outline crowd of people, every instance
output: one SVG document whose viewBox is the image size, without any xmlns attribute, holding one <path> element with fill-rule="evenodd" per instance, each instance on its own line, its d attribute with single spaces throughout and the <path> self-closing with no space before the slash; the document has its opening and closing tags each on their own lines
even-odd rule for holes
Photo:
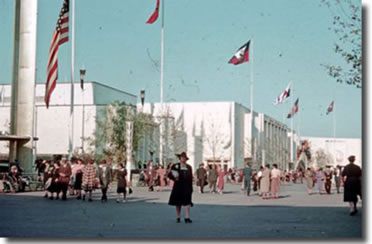
<svg viewBox="0 0 372 244">
<path fill-rule="evenodd" d="M 355 216 L 358 194 L 361 199 L 361 170 L 359 166 L 354 165 L 355 157 L 350 155 L 348 165 L 344 167 L 338 166 L 334 168 L 327 166 L 316 170 L 310 166 L 305 170 L 300 169 L 287 171 L 280 170 L 276 164 L 262 166 L 258 169 L 253 169 L 248 162 L 243 169 L 227 169 L 221 164 L 208 164 L 200 163 L 197 169 L 193 171 L 191 166 L 186 163 L 188 158 L 185 152 L 178 155 L 180 163 L 171 164 L 165 169 L 160 165 L 156 165 L 150 160 L 140 172 L 139 185 L 147 187 L 150 192 L 156 191 L 161 192 L 167 185 L 171 190 L 169 204 L 176 206 L 177 214 L 177 222 L 180 222 L 180 216 L 181 206 L 185 206 L 185 222 L 192 223 L 189 215 L 192 204 L 191 197 L 193 184 L 196 184 L 199 194 L 205 194 L 205 187 L 209 187 L 209 193 L 216 194 L 224 194 L 225 183 L 236 184 L 241 184 L 241 190 L 247 196 L 251 196 L 252 192 L 264 199 L 280 199 L 280 185 L 289 183 L 302 184 L 305 180 L 307 193 L 312 196 L 315 186 L 319 194 L 331 194 L 333 184 L 337 193 L 341 193 L 340 188 L 344 186 L 344 201 L 350 202 L 350 214 Z M 127 176 L 127 171 L 122 163 L 117 164 L 117 167 L 113 168 L 112 157 L 98 162 L 92 159 L 84 160 L 80 158 L 72 158 L 68 161 L 65 156 L 58 160 L 40 160 L 35 164 L 45 192 L 44 197 L 52 200 L 56 199 L 67 200 L 67 194 L 73 195 L 79 200 L 84 200 L 92 201 L 92 191 L 101 189 L 101 202 L 108 202 L 107 191 L 115 180 L 117 183 L 117 197 L 116 202 L 126 202 L 127 194 L 132 192 Z M 12 192 L 24 191 L 28 183 L 28 179 L 22 176 L 22 171 L 17 164 L 10 166 L 9 174 L 3 173 L 0 183 L 0 190 L 8 187 Z"/>
<path fill-rule="evenodd" d="M 52 200 L 56 199 L 67 200 L 67 193 L 72 196 L 76 196 L 76 199 L 86 201 L 84 200 L 92 201 L 92 192 L 99 189 L 101 190 L 101 202 L 108 202 L 107 191 L 115 179 L 117 182 L 117 187 L 116 191 L 118 195 L 116 202 L 126 202 L 127 190 L 129 186 L 127 176 L 127 171 L 122 163 L 119 163 L 117 169 L 113 169 L 112 160 L 111 156 L 108 161 L 104 160 L 97 162 L 95 160 L 91 159 L 84 160 L 80 158 L 72 158 L 69 162 L 65 156 L 60 160 L 56 160 L 52 161 L 48 160 L 44 160 L 38 163 L 37 166 L 40 178 L 43 183 L 45 192 L 44 197 Z"/>
</svg>

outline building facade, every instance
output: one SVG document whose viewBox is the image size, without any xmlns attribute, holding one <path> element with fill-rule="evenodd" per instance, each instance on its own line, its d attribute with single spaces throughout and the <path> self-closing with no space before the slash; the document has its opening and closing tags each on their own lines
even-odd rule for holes
<svg viewBox="0 0 372 244">
<path fill-rule="evenodd" d="M 158 103 L 137 104 L 137 112 L 142 112 L 150 114 L 155 118 L 159 125 L 162 117 L 164 129 L 163 157 L 167 164 L 178 160 L 175 154 L 185 151 L 190 159 L 189 163 L 195 168 L 201 163 L 216 164 L 223 164 L 225 168 L 242 168 L 247 161 L 251 162 L 256 169 L 261 165 L 277 163 L 281 169 L 288 169 L 290 160 L 290 130 L 286 125 L 262 113 L 253 112 L 253 119 L 249 109 L 235 102 L 175 102 L 171 103 L 163 103 L 163 107 Z M 139 144 L 139 148 L 136 154 L 136 162 L 147 162 L 151 157 L 150 152 L 154 153 L 152 160 L 159 163 L 159 128 L 155 134 L 147 135 Z"/>
<path fill-rule="evenodd" d="M 307 140 L 309 144 L 311 155 L 311 159 L 309 163 L 316 168 L 320 167 L 324 167 L 325 164 L 335 167 L 337 165 L 344 166 L 348 164 L 348 160 L 347 158 L 351 155 L 355 155 L 356 159 L 355 164 L 362 166 L 362 142 L 360 138 L 334 138 L 318 137 L 314 137 L 302 136 L 301 141 Z"/>
<path fill-rule="evenodd" d="M 80 83 L 74 83 L 74 93 L 73 120 L 72 121 L 70 115 L 71 103 L 71 83 L 66 83 L 58 82 L 51 98 L 49 108 L 47 109 L 44 102 L 45 84 L 37 84 L 35 91 L 35 106 L 34 137 L 39 138 L 34 143 L 34 154 L 40 157 L 49 157 L 56 154 L 68 154 L 69 150 L 70 131 L 71 121 L 73 122 L 73 131 L 72 142 L 73 150 L 80 152 L 87 149 L 89 146 L 88 138 L 92 136 L 96 128 L 96 118 L 105 105 L 110 104 L 115 101 L 123 102 L 129 105 L 136 106 L 137 100 L 136 96 L 125 92 L 102 84 L 97 82 L 84 82 L 84 91 L 80 87 Z M 0 88 L 1 93 L 0 108 L 0 133 L 5 134 L 9 132 L 10 114 L 10 107 L 11 85 L 2 85 Z M 9 149 L 7 142 L 0 142 L 0 156 L 7 159 Z"/>
</svg>

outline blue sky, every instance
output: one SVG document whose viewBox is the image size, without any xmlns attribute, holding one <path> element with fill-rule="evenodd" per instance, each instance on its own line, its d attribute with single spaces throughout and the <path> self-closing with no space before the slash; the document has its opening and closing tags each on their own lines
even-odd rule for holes
<svg viewBox="0 0 372 244">
<path fill-rule="evenodd" d="M 333 45 L 337 37 L 328 30 L 332 22 L 332 16 L 327 8 L 319 5 L 320 0 L 202 0 L 165 0 L 165 64 L 164 101 L 235 101 L 249 107 L 250 99 L 250 70 L 252 62 L 234 66 L 227 63 L 239 47 L 253 37 L 254 93 L 254 109 L 259 112 L 263 112 L 281 121 L 283 117 L 283 110 L 287 115 L 292 105 L 289 100 L 284 104 L 274 106 L 273 102 L 291 81 L 293 85 L 293 102 L 299 96 L 300 113 L 296 115 L 294 121 L 295 129 L 300 128 L 301 135 L 333 137 L 332 114 L 326 116 L 325 112 L 331 101 L 335 99 L 336 137 L 361 137 L 361 89 L 338 83 L 328 75 L 321 64 L 341 64 L 340 57 L 333 52 Z M 79 79 L 78 69 L 83 66 L 87 69 L 86 80 L 95 81 L 138 95 L 141 89 L 146 89 L 146 102 L 158 102 L 160 95 L 160 19 L 152 25 L 144 24 L 155 8 L 155 0 L 76 0 L 75 69 L 75 80 Z M 62 4 L 62 0 L 38 0 L 37 72 L 36 77 L 38 83 L 45 83 L 47 56 L 53 30 Z M 13 22 L 14 2 L 9 0 L 0 0 L 0 26 L 2 33 L 0 40 L 0 84 L 8 83 L 11 79 Z M 59 81 L 69 80 L 70 75 L 71 41 L 60 47 L 59 60 Z M 290 126 L 289 119 L 284 121 Z"/>
</svg>

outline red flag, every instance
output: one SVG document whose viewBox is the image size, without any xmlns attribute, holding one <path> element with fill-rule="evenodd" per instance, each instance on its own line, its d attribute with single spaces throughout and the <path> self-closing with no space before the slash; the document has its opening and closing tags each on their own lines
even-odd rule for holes
<svg viewBox="0 0 372 244">
<path fill-rule="evenodd" d="M 50 98 L 52 93 L 55 88 L 58 76 L 58 55 L 59 45 L 60 45 L 68 41 L 68 34 L 69 28 L 68 24 L 69 20 L 69 0 L 64 0 L 63 5 L 58 18 L 55 30 L 53 34 L 51 45 L 49 51 L 48 61 L 47 68 L 47 79 L 46 83 L 44 100 L 48 109 Z"/>
<path fill-rule="evenodd" d="M 242 46 L 242 47 L 238 49 L 234 56 L 232 57 L 228 63 L 230 63 L 236 65 L 249 61 L 249 49 L 250 41 L 247 42 L 247 43 Z"/>
<path fill-rule="evenodd" d="M 334 102 L 333 100 L 327 109 L 326 115 L 327 115 L 331 112 L 333 111 L 334 106 Z"/>
<path fill-rule="evenodd" d="M 153 23 L 157 20 L 159 13 L 159 8 L 160 0 L 157 0 L 156 7 L 156 9 L 155 10 L 146 23 L 148 24 L 152 24 Z"/>
</svg>

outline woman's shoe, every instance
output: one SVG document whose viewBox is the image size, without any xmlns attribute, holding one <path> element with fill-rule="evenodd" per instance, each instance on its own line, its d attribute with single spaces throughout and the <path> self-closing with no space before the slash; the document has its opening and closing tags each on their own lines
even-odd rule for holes
<svg viewBox="0 0 372 244">
<path fill-rule="evenodd" d="M 179 216 L 176 220 L 177 223 L 180 223 L 180 219 Z"/>
<path fill-rule="evenodd" d="M 350 216 L 354 216 L 358 211 L 359 210 L 355 209 L 351 212 L 350 211 Z"/>
<path fill-rule="evenodd" d="M 192 223 L 192 220 L 189 218 L 185 218 L 184 221 L 185 219 L 185 223 Z"/>
<path fill-rule="evenodd" d="M 85 195 L 83 195 L 82 200 L 85 201 Z"/>
</svg>

